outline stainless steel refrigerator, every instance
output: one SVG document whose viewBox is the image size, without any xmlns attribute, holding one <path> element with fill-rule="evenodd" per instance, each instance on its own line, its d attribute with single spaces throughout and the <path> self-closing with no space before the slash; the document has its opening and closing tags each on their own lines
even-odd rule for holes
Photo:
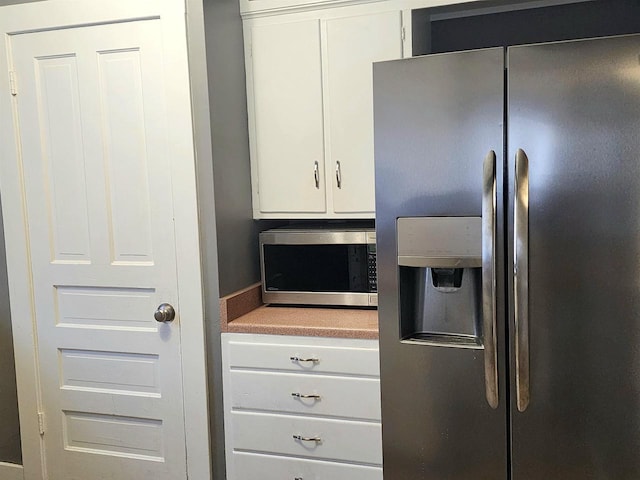
<svg viewBox="0 0 640 480">
<path fill-rule="evenodd" d="M 374 103 L 378 272 L 384 470 L 384 480 L 585 480 L 636 480 L 640 478 L 640 35 L 430 55 L 374 65 Z"/>
</svg>

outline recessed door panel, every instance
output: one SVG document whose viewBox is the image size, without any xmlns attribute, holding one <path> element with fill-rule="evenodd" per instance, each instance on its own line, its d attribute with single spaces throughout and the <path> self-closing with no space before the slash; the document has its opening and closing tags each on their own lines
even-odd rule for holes
<svg viewBox="0 0 640 480">
<path fill-rule="evenodd" d="M 91 262 L 91 255 L 89 238 L 88 203 L 85 181 L 86 172 L 84 160 L 81 111 L 77 59 L 75 54 L 64 54 L 60 55 L 42 55 L 33 59 L 33 69 L 34 85 L 37 96 L 38 125 L 41 133 L 41 156 L 43 163 L 42 187 L 48 198 L 48 210 L 47 214 L 48 234 L 51 241 L 51 256 L 54 261 Z"/>
<path fill-rule="evenodd" d="M 147 129 L 153 130 L 158 119 L 145 118 L 145 95 L 153 96 L 153 86 L 143 85 L 143 74 L 140 49 L 105 50 L 98 53 L 100 95 L 104 144 L 105 179 L 109 200 L 107 204 L 108 211 L 112 261 L 120 262 L 143 261 L 149 262 L 153 260 L 151 248 L 151 213 L 148 164 L 156 152 L 148 150 Z"/>
</svg>

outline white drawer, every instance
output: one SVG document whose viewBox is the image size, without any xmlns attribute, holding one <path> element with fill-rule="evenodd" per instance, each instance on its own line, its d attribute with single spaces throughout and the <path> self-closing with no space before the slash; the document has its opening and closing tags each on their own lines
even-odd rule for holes
<svg viewBox="0 0 640 480">
<path fill-rule="evenodd" d="M 348 347 L 305 344 L 304 342 L 296 343 L 273 343 L 273 336 L 268 343 L 264 343 L 233 339 L 229 341 L 227 351 L 229 368 L 265 369 L 277 370 L 370 376 L 379 377 L 379 357 L 377 348 L 373 347 L 378 343 L 374 341 L 365 342 L 367 346 L 359 347 Z"/>
<path fill-rule="evenodd" d="M 335 377 L 320 375 L 306 375 L 295 373 L 279 373 L 263 371 L 235 370 L 230 373 L 231 401 L 231 408 L 276 411 L 300 414 L 322 415 L 373 420 L 380 420 L 380 389 L 379 380 L 374 378 L 342 377 Z M 318 395 L 320 398 L 304 398 L 303 395 Z"/>
<path fill-rule="evenodd" d="M 293 458 L 238 452 L 233 452 L 233 468 L 236 480 L 293 480 L 297 478 L 304 480 L 383 480 L 382 467 L 363 466 Z"/>
<path fill-rule="evenodd" d="M 297 416 L 235 411 L 231 412 L 233 449 L 237 450 L 281 454 L 344 461 L 350 461 L 375 465 L 382 465 L 381 423 L 314 418 L 308 418 Z M 321 442 L 294 440 L 294 434 L 309 438 L 320 438 Z"/>
</svg>

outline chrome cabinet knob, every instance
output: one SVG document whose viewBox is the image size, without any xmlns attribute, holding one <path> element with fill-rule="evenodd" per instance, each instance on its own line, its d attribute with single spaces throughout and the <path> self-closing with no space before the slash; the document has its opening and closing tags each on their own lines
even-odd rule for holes
<svg viewBox="0 0 640 480">
<path fill-rule="evenodd" d="M 157 309 L 154 314 L 154 317 L 157 322 L 165 323 L 173 321 L 175 318 L 176 313 L 174 307 L 167 303 L 163 303 L 157 307 Z"/>
</svg>

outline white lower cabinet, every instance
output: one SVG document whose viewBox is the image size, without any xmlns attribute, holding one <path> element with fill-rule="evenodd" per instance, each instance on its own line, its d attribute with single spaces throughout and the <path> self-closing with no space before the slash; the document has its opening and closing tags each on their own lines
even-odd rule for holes
<svg viewBox="0 0 640 480">
<path fill-rule="evenodd" d="M 383 476 L 381 467 L 366 466 L 323 461 L 309 460 L 298 458 L 286 457 L 240 452 L 236 452 L 231 455 L 236 479 L 275 480 L 382 480 Z"/>
<path fill-rule="evenodd" d="M 382 480 L 382 459 L 378 349 L 377 341 L 226 333 L 222 335 L 227 469 L 227 480 L 281 479 L 300 480 Z"/>
</svg>

